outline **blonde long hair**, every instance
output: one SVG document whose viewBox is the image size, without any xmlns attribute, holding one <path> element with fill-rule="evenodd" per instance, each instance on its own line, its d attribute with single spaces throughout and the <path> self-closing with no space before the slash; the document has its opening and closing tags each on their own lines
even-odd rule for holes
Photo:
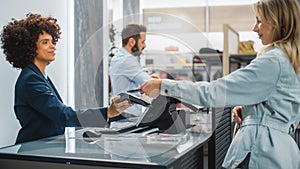
<svg viewBox="0 0 300 169">
<path fill-rule="evenodd" d="M 262 22 L 271 23 L 273 24 L 274 28 L 272 43 L 267 45 L 265 49 L 269 47 L 274 46 L 280 48 L 285 52 L 291 63 L 296 73 L 300 76 L 300 69 L 299 71 L 300 63 L 300 10 L 299 5 L 296 0 L 261 0 L 254 4 L 253 8 L 258 15 L 262 18 Z"/>
</svg>

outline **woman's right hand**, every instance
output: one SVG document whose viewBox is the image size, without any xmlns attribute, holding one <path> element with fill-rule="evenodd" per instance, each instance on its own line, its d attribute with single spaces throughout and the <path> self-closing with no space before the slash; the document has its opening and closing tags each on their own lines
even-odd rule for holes
<svg viewBox="0 0 300 169">
<path fill-rule="evenodd" d="M 242 114 L 241 116 L 242 110 L 242 106 L 236 106 L 232 109 L 232 113 L 234 122 L 238 123 L 239 124 L 243 123 L 242 122 Z"/>
<path fill-rule="evenodd" d="M 160 94 L 160 90 L 162 81 L 161 79 L 152 79 L 154 80 L 149 80 L 142 84 L 139 88 L 139 89 L 142 94 L 146 94 L 148 96 L 153 97 L 151 98 L 155 98 Z"/>
</svg>

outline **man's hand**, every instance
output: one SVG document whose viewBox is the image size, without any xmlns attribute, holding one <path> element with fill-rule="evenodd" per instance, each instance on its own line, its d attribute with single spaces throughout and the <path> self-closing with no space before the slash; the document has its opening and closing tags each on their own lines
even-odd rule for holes
<svg viewBox="0 0 300 169">
<path fill-rule="evenodd" d="M 151 74 L 150 77 L 154 79 L 159 79 L 159 76 L 155 74 Z"/>
</svg>

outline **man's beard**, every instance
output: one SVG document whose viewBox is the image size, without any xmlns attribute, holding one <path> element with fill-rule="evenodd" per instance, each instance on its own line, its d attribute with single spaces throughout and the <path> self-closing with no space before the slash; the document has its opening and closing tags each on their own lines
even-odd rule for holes
<svg viewBox="0 0 300 169">
<path fill-rule="evenodd" d="M 135 56 L 139 57 L 142 53 L 143 48 L 140 52 L 139 49 L 137 42 L 132 48 L 131 50 L 134 56 Z"/>
</svg>

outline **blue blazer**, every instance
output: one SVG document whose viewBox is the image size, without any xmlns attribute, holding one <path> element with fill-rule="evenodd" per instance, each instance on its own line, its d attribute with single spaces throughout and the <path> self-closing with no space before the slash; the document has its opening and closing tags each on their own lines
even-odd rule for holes
<svg viewBox="0 0 300 169">
<path fill-rule="evenodd" d="M 99 108 L 84 110 L 79 110 L 75 111 L 70 107 L 65 105 L 55 87 L 49 78 L 45 77 L 35 64 L 31 64 L 24 68 L 23 68 L 17 80 L 15 87 L 15 101 L 14 110 L 17 118 L 21 126 L 15 144 L 38 139 L 63 134 L 65 127 L 81 127 L 85 126 L 92 127 L 102 127 L 107 125 L 107 108 Z"/>
</svg>

